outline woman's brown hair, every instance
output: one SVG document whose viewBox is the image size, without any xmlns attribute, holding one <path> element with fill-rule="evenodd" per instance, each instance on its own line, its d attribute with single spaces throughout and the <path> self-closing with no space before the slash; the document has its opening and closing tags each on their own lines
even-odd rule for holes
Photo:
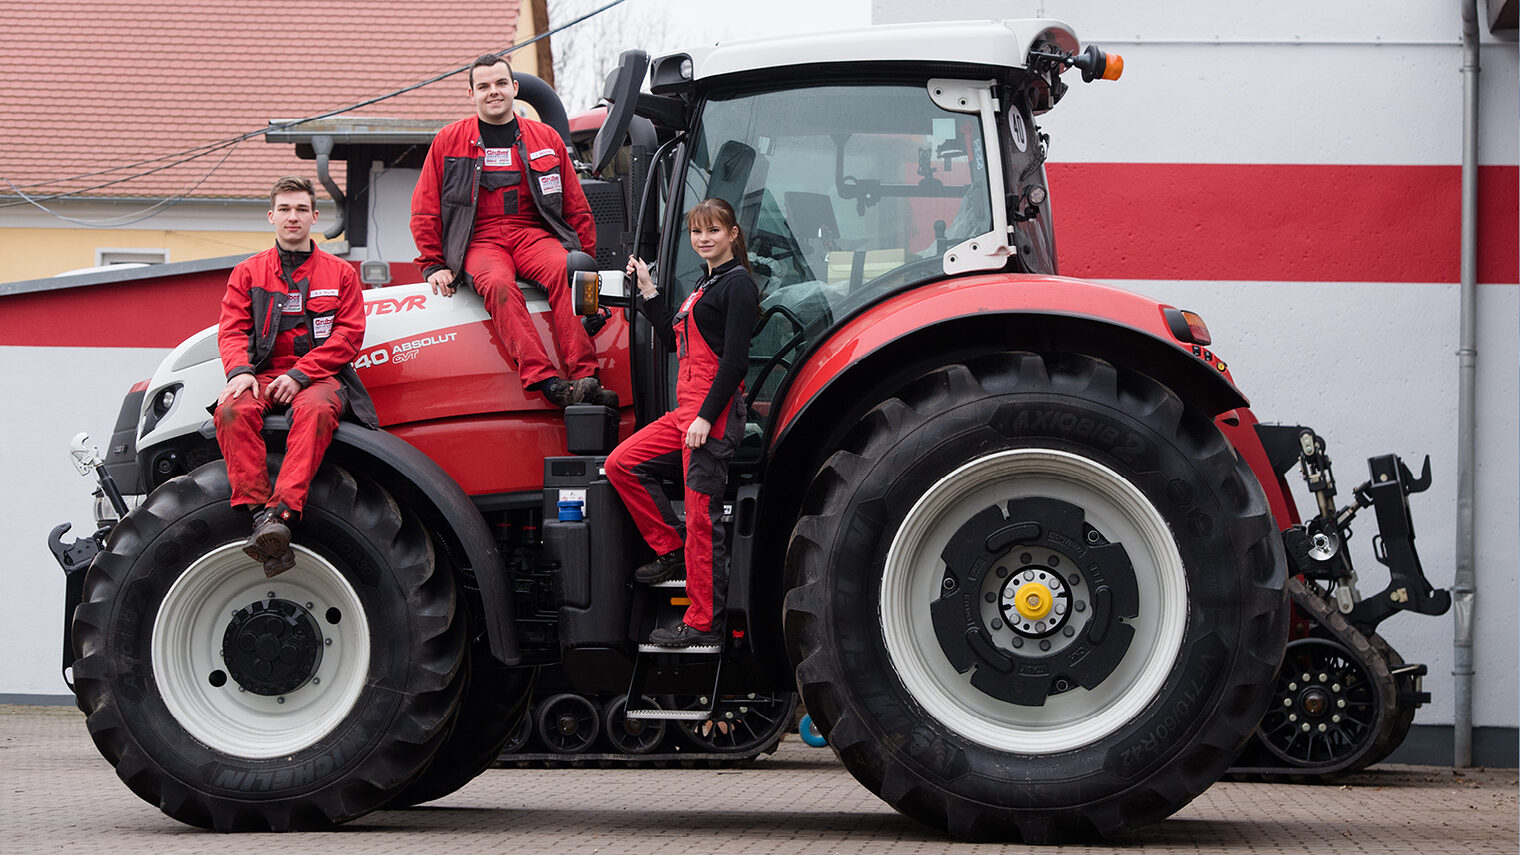
<svg viewBox="0 0 1520 855">
<path fill-rule="evenodd" d="M 686 225 L 689 230 L 694 225 L 702 227 L 715 225 L 725 230 L 736 230 L 733 256 L 749 271 L 753 273 L 748 257 L 743 231 L 738 225 L 735 211 L 727 201 L 716 197 L 703 200 L 692 207 L 686 214 Z"/>
</svg>

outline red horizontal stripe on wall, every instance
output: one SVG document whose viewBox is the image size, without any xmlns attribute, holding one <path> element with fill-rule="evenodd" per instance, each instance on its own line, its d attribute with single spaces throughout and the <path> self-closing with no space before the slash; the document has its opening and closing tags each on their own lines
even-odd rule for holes
<svg viewBox="0 0 1520 855">
<path fill-rule="evenodd" d="M 218 322 L 221 301 L 231 268 L 226 269 L 0 296 L 0 346 L 121 347 L 172 348 L 194 333 Z M 392 262 L 393 281 L 397 284 L 422 282 L 419 269 L 411 262 Z"/>
<path fill-rule="evenodd" d="M 1335 166 L 1332 165 L 1052 163 L 1048 167 L 1061 269 L 1064 275 L 1097 279 L 1423 282 L 1452 283 L 1460 280 L 1460 166 Z M 1520 283 L 1519 167 L 1487 166 L 1479 169 L 1479 282 Z"/>
</svg>

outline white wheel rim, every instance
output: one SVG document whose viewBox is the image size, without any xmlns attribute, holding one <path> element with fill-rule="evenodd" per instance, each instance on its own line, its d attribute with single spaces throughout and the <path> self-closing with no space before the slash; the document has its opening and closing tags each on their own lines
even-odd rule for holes
<svg viewBox="0 0 1520 855">
<path fill-rule="evenodd" d="M 1168 525 L 1139 489 L 1104 465 L 1080 456 L 1055 450 L 1015 449 L 979 458 L 952 471 L 928 490 L 907 514 L 888 551 L 880 589 L 880 622 L 888 657 L 907 690 L 929 715 L 957 734 L 992 749 L 1023 754 L 1046 754 L 1074 749 L 1104 738 L 1138 715 L 1160 690 L 1178 655 L 1187 620 L 1187 586 L 1184 568 Z M 1088 522 L 1112 541 L 1123 545 L 1134 567 L 1139 595 L 1139 619 L 1125 622 L 1136 630 L 1127 651 L 1113 672 L 1091 691 L 1078 687 L 1049 697 L 1043 706 L 1021 706 L 995 699 L 969 684 L 975 669 L 959 674 L 943 653 L 929 613 L 945 569 L 940 556 L 950 537 L 976 513 L 1018 497 L 1057 499 L 1083 508 Z"/>
<path fill-rule="evenodd" d="M 264 579 L 261 565 L 246 557 L 239 542 L 221 546 L 193 562 L 167 591 L 154 622 L 151 644 L 153 673 L 159 693 L 172 716 L 193 737 L 214 750 L 243 758 L 264 759 L 288 755 L 318 742 L 350 714 L 366 682 L 370 656 L 370 632 L 362 604 L 352 586 L 332 564 L 310 550 L 293 543 L 297 566 L 273 579 Z M 221 653 L 224 635 L 231 616 L 251 603 L 273 597 L 299 603 L 315 616 L 325 641 L 313 679 L 281 696 L 268 696 L 241 690 L 233 679 L 214 687 L 209 675 L 228 672 Z"/>
</svg>

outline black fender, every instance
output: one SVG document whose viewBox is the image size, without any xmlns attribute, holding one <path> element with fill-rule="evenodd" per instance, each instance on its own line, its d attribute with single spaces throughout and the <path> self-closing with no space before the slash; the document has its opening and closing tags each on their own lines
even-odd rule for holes
<svg viewBox="0 0 1520 855">
<path fill-rule="evenodd" d="M 435 536 L 456 572 L 471 571 L 479 585 L 491 655 L 507 666 L 522 664 L 511 591 L 494 537 L 474 502 L 435 461 L 393 434 L 345 421 L 340 423 L 324 459 L 380 482 L 397 500 L 415 510 Z M 265 432 L 288 433 L 289 423 L 287 415 L 273 415 L 265 418 Z"/>
</svg>

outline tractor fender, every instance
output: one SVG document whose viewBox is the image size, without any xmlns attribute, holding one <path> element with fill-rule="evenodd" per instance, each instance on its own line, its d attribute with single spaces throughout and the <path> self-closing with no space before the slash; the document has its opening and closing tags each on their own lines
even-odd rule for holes
<svg viewBox="0 0 1520 855">
<path fill-rule="evenodd" d="M 471 572 L 478 583 L 492 655 L 505 665 L 521 664 L 511 593 L 497 546 L 486 522 L 469 496 L 437 463 L 409 443 L 383 430 L 374 430 L 349 422 L 340 422 L 324 459 L 377 480 L 400 502 L 415 511 L 436 537 L 456 572 Z M 289 432 L 288 415 L 271 415 L 265 419 L 265 431 Z"/>
<path fill-rule="evenodd" d="M 893 296 L 859 312 L 812 350 L 787 383 L 781 408 L 771 429 L 773 451 L 783 449 L 798 426 L 853 424 L 849 410 L 875 400 L 925 371 L 975 354 L 1011 350 L 1082 353 L 1143 372 L 1173 389 L 1186 402 L 1213 416 L 1250 405 L 1229 374 L 1227 366 L 1205 347 L 1178 341 L 1171 333 L 1164 313 L 1170 306 L 1126 291 L 1060 276 L 997 274 L 949 279 Z M 810 445 L 822 438 L 812 427 L 803 431 Z"/>
</svg>

